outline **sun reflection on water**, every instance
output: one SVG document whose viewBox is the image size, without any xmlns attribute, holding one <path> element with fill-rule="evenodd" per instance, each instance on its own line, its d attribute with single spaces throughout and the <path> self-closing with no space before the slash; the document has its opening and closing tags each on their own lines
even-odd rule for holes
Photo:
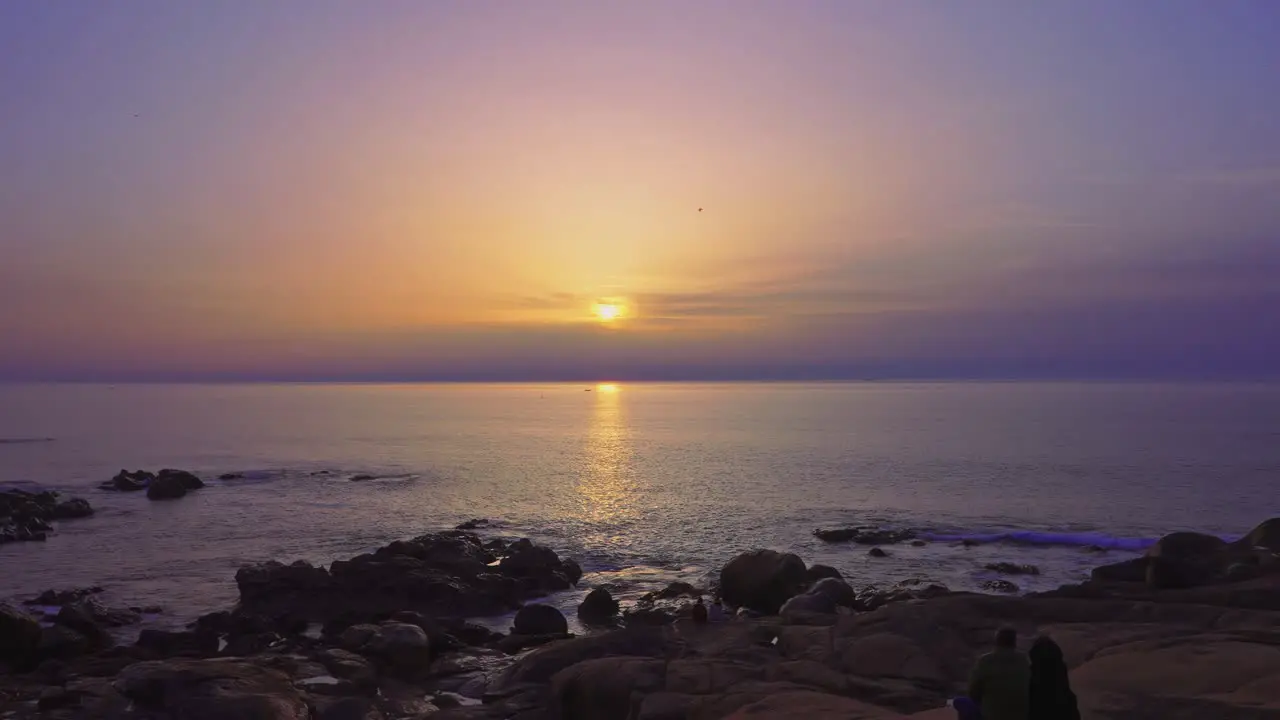
<svg viewBox="0 0 1280 720">
<path fill-rule="evenodd" d="M 581 518 L 592 531 L 594 541 L 614 545 L 626 542 L 625 527 L 636 517 L 635 486 L 633 474 L 633 449 L 618 384 L 607 383 L 598 385 L 586 441 L 583 467 L 577 486 L 580 498 Z"/>
</svg>

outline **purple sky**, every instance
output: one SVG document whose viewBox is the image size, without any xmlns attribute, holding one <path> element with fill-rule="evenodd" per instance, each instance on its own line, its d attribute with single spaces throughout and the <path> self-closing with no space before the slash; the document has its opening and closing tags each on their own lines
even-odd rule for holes
<svg viewBox="0 0 1280 720">
<path fill-rule="evenodd" d="M 0 379 L 681 379 L 925 377 L 950 378 L 1280 378 L 1280 5 L 1270 2 L 772 2 L 741 0 L 613 2 L 174 3 L 0 3 Z M 624 316 L 606 323 L 591 313 L 599 303 L 620 305 Z"/>
</svg>

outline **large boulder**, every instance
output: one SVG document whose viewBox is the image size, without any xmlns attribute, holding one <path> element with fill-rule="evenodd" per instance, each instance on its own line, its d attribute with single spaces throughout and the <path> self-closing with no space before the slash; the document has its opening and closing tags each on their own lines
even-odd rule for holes
<svg viewBox="0 0 1280 720">
<path fill-rule="evenodd" d="M 1163 537 L 1148 550 L 1145 580 L 1148 586 L 1154 589 L 1166 589 L 1187 588 L 1210 584 L 1221 578 L 1230 564 L 1228 543 L 1218 537 L 1194 532 L 1176 532 Z"/>
<path fill-rule="evenodd" d="M 38 621 L 30 615 L 7 605 L 0 604 L 0 665 L 15 670 L 26 670 L 37 661 L 42 631 Z"/>
<path fill-rule="evenodd" d="M 1263 522 L 1242 538 L 1235 544 L 1238 549 L 1249 550 L 1256 548 L 1264 548 L 1273 553 L 1280 553 L 1280 518 L 1272 518 Z"/>
<path fill-rule="evenodd" d="M 188 489 L 179 477 L 172 476 L 158 477 L 149 484 L 146 493 L 149 500 L 160 500 L 177 499 L 187 495 Z"/>
<path fill-rule="evenodd" d="M 157 480 L 163 479 L 167 479 L 175 481 L 181 484 L 188 491 L 201 489 L 205 487 L 205 483 L 197 476 L 189 471 L 167 468 L 160 470 L 157 474 Z"/>
<path fill-rule="evenodd" d="M 1089 573 L 1092 580 L 1100 582 L 1142 583 L 1146 579 L 1149 557 L 1140 557 L 1120 562 L 1096 567 Z"/>
<path fill-rule="evenodd" d="M 614 622 L 619 611 L 619 604 L 605 588 L 597 588 L 589 592 L 577 609 L 578 616 L 584 623 L 592 625 L 608 625 Z"/>
<path fill-rule="evenodd" d="M 545 604 L 536 603 L 523 606 L 516 614 L 513 624 L 513 633 L 520 635 L 562 635 L 567 634 L 568 630 L 567 622 L 563 614 L 556 608 Z"/>
<path fill-rule="evenodd" d="M 789 553 L 781 553 L 771 550 L 760 549 L 742 553 L 729 562 L 722 570 L 720 576 L 720 587 L 723 600 L 731 606 L 743 607 L 767 614 L 776 614 L 785 602 L 804 588 L 807 579 L 805 563 L 796 555 Z"/>
<path fill-rule="evenodd" d="M 177 659 L 136 663 L 123 670 L 114 683 L 115 689 L 133 702 L 138 711 L 167 717 L 200 720 L 219 718 L 250 718 L 254 720 L 308 720 L 310 713 L 305 697 L 287 674 L 258 662 L 240 659 Z"/>
</svg>

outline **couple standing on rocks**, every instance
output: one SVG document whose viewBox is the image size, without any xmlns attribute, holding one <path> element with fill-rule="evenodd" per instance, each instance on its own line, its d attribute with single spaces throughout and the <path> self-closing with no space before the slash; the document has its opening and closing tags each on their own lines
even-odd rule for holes
<svg viewBox="0 0 1280 720">
<path fill-rule="evenodd" d="M 1050 637 L 1042 636 L 1036 639 L 1026 655 L 1017 649 L 1017 634 L 1013 628 L 1006 627 L 996 631 L 995 650 L 980 657 L 971 674 L 968 686 L 968 696 L 953 701 L 959 720 L 1080 720 L 1077 699 L 1070 687 L 1067 668 L 1061 648 Z"/>
</svg>

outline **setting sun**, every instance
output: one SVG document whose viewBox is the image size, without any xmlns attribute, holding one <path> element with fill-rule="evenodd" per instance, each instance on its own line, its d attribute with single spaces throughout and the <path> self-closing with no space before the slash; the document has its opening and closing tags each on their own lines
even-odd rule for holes
<svg viewBox="0 0 1280 720">
<path fill-rule="evenodd" d="M 609 322 L 620 318 L 623 314 L 623 309 L 622 305 L 615 303 L 596 303 L 593 307 L 593 312 L 598 319 L 604 322 Z"/>
</svg>

